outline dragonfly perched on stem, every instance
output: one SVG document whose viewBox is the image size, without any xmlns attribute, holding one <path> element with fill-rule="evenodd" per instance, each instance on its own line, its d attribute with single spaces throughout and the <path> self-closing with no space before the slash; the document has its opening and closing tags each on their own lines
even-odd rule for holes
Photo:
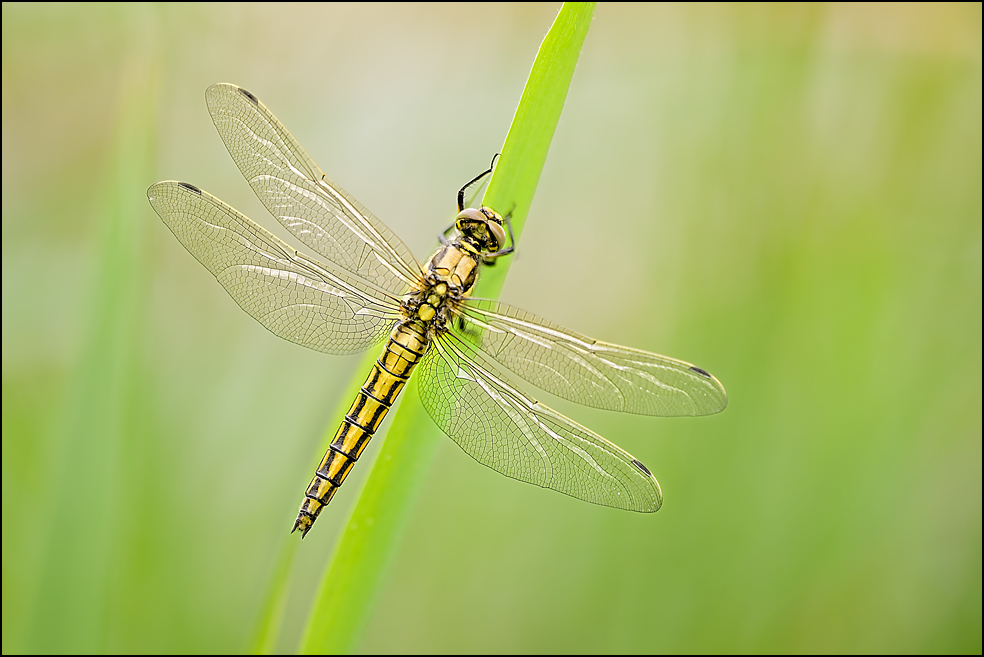
<svg viewBox="0 0 984 657">
<path fill-rule="evenodd" d="M 330 354 L 354 354 L 384 342 L 382 352 L 339 428 L 306 492 L 292 530 L 307 533 L 345 479 L 412 373 L 417 372 L 421 402 L 435 423 L 470 456 L 502 474 L 602 505 L 646 513 L 658 510 L 663 499 L 656 478 L 640 461 L 605 439 L 530 397 L 504 375 L 503 369 L 552 394 L 591 407 L 656 416 L 697 416 L 720 412 L 728 402 L 723 385 L 707 371 L 682 361 L 589 338 L 507 304 L 469 296 L 482 266 L 513 251 L 509 222 L 491 207 L 464 208 L 464 186 L 458 195 L 459 213 L 452 229 L 442 232 L 440 249 L 422 266 L 395 233 L 325 175 L 272 113 L 252 93 L 231 84 L 214 84 L 206 92 L 206 102 L 219 136 L 261 202 L 294 237 L 326 259 L 320 260 L 297 251 L 225 203 L 190 183 L 159 181 L 148 189 L 149 202 L 175 236 L 215 277 L 243 309 L 279 337 Z"/>
</svg>

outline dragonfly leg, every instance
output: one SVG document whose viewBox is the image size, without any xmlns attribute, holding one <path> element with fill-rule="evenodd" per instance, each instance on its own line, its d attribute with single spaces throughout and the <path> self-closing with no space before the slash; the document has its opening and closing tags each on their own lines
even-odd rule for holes
<svg viewBox="0 0 984 657">
<path fill-rule="evenodd" d="M 496 159 L 501 155 L 497 152 L 493 157 L 489 168 L 485 171 L 474 178 L 464 185 L 457 194 L 458 208 L 459 213 L 465 209 L 464 202 L 464 193 L 470 186 L 476 183 L 493 171 Z"/>
<path fill-rule="evenodd" d="M 438 237 L 440 242 L 443 246 L 447 246 L 451 243 L 447 236 L 449 232 L 455 228 L 456 223 L 452 223 L 440 233 Z"/>
<path fill-rule="evenodd" d="M 462 315 L 458 315 L 457 320 L 457 324 L 460 331 L 477 344 L 481 336 L 480 331 L 470 327 L 466 320 Z"/>
</svg>

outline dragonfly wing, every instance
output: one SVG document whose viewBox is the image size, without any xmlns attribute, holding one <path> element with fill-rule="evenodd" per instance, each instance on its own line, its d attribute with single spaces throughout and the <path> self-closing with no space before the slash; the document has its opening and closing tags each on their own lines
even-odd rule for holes
<svg viewBox="0 0 984 657">
<path fill-rule="evenodd" d="M 330 180 L 273 114 L 251 93 L 234 85 L 222 83 L 210 86 L 206 92 L 206 101 L 215 126 L 233 159 L 261 202 L 286 228 L 305 244 L 339 266 L 389 289 L 394 289 L 419 277 L 421 269 L 411 252 L 393 232 L 336 184 Z"/>
<path fill-rule="evenodd" d="M 482 353 L 466 356 L 466 347 L 453 333 L 439 335 L 419 365 L 421 380 L 419 390 L 423 405 L 439 427 L 467 453 L 481 463 L 507 476 L 555 490 L 592 503 L 641 512 L 655 512 L 661 505 L 661 489 L 652 474 L 628 453 L 591 431 L 532 399 L 503 380 Z"/>
<path fill-rule="evenodd" d="M 303 255 L 217 198 L 186 183 L 167 181 L 150 186 L 148 197 L 155 210 L 178 239 L 215 277 L 243 309 L 276 335 L 309 348 L 332 354 L 350 354 L 362 351 L 386 337 L 398 316 L 401 288 L 384 290 L 350 272 L 322 264 Z"/>
<path fill-rule="evenodd" d="M 727 406 L 727 395 L 721 383 L 709 373 L 686 362 L 644 351 L 594 340 L 514 307 L 488 300 L 467 299 L 458 309 L 472 335 L 464 335 L 469 347 L 482 352 L 485 356 L 541 389 L 565 399 L 596 408 L 657 416 L 696 416 L 717 413 Z"/>
</svg>

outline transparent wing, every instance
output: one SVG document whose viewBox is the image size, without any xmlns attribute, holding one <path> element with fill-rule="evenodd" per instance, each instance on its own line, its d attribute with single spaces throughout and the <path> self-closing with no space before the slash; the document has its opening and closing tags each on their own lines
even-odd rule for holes
<svg viewBox="0 0 984 657">
<path fill-rule="evenodd" d="M 276 335 L 309 348 L 332 354 L 350 354 L 362 351 L 386 337 L 398 316 L 402 287 L 385 289 L 344 270 L 319 263 L 303 255 L 217 198 L 186 183 L 164 181 L 149 187 L 148 197 L 154 209 L 178 239 L 215 277 L 243 309 Z"/>
<path fill-rule="evenodd" d="M 709 373 L 686 362 L 644 351 L 594 340 L 514 307 L 488 300 L 466 299 L 458 311 L 472 335 L 464 337 L 488 358 L 542 389 L 565 399 L 596 408 L 657 416 L 696 416 L 717 413 L 727 406 L 727 395 L 721 383 Z"/>
<path fill-rule="evenodd" d="M 376 282 L 388 289 L 394 289 L 419 277 L 421 269 L 411 252 L 395 234 L 340 187 L 329 179 L 272 113 L 249 92 L 234 85 L 221 83 L 210 86 L 206 92 L 206 102 L 216 128 L 233 159 L 261 202 L 286 228 L 305 244 L 342 268 Z"/>
<path fill-rule="evenodd" d="M 592 503 L 640 512 L 655 512 L 661 505 L 661 489 L 652 474 L 628 453 L 596 434 L 532 399 L 503 380 L 481 352 L 469 354 L 469 346 L 451 333 L 438 336 L 418 367 L 421 380 L 419 390 L 423 405 L 439 427 L 467 453 L 481 463 L 507 476 L 561 492 Z"/>
</svg>

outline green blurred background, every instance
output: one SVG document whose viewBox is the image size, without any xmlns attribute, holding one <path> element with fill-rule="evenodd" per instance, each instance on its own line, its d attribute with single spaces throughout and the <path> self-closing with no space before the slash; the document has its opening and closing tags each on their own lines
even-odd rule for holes
<svg viewBox="0 0 984 657">
<path fill-rule="evenodd" d="M 890 6 L 598 6 L 502 300 L 587 334 L 693 361 L 721 378 L 731 397 L 727 411 L 711 418 L 646 419 L 555 404 L 643 460 L 661 481 L 666 501 L 658 515 L 636 515 L 598 507 L 496 475 L 445 441 L 422 492 L 360 647 L 365 652 L 981 651 L 981 259 L 982 193 L 981 6 L 975 5 Z M 285 236 L 258 203 L 214 132 L 202 93 L 214 81 L 242 84 L 271 108 L 326 171 L 383 219 L 423 258 L 454 211 L 454 193 L 500 148 L 536 51 L 559 6 L 56 6 L 3 4 L 3 429 L 3 651 L 222 652 L 247 649 L 303 490 L 359 358 L 330 357 L 276 339 L 243 312 L 173 237 L 145 201 L 145 188 L 161 178 L 192 181 Z M 298 550 L 279 650 L 294 651 L 318 579 L 369 466 L 361 466 Z"/>
</svg>

